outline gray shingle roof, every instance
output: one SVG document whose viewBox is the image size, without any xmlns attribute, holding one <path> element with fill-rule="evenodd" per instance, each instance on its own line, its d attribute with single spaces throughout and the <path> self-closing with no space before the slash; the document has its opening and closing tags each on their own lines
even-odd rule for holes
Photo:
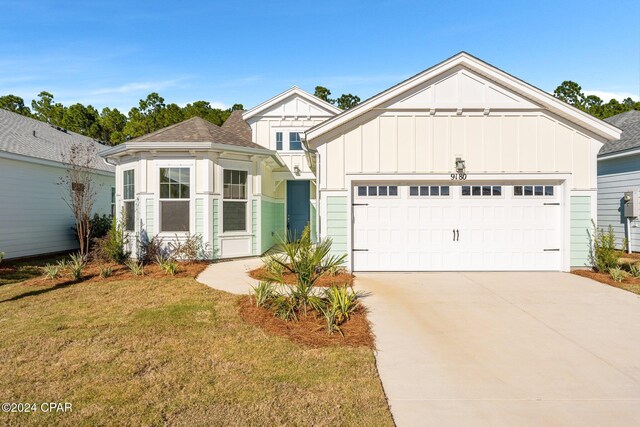
<svg viewBox="0 0 640 427">
<path fill-rule="evenodd" d="M 248 123 L 244 120 L 242 116 L 244 112 L 243 110 L 234 110 L 231 114 L 227 119 L 222 125 L 222 129 L 234 133 L 243 138 L 248 140 L 252 140 L 252 132 L 251 128 Z"/>
<path fill-rule="evenodd" d="M 623 130 L 621 137 L 618 141 L 614 141 L 608 142 L 603 146 L 599 152 L 599 156 L 640 148 L 640 111 L 632 110 L 605 119 L 606 122 Z"/>
<path fill-rule="evenodd" d="M 249 139 L 243 138 L 214 124 L 199 117 L 194 117 L 185 121 L 170 126 L 129 141 L 132 143 L 141 142 L 209 142 L 243 147 L 264 149 L 264 147 L 254 143 Z"/>
<path fill-rule="evenodd" d="M 0 108 L 0 151 L 41 159 L 63 163 L 69 157 L 69 149 L 75 144 L 93 144 L 96 148 L 96 154 L 108 148 L 92 139 L 70 131 L 62 131 L 46 123 L 5 110 Z M 114 167 L 105 163 L 97 154 L 93 168 L 114 173 Z"/>
</svg>

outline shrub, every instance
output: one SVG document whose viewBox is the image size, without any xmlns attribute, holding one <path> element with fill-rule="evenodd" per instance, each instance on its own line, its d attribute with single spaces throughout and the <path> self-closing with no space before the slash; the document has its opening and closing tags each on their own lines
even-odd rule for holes
<svg viewBox="0 0 640 427">
<path fill-rule="evenodd" d="M 111 227 L 112 227 L 113 219 L 111 215 L 103 215 L 101 216 L 96 213 L 90 221 L 90 226 L 91 234 L 94 240 L 101 238 L 107 235 Z"/>
<path fill-rule="evenodd" d="M 635 278 L 640 278 L 640 264 L 630 265 L 629 270 L 630 274 Z"/>
<path fill-rule="evenodd" d="M 175 275 L 178 269 L 178 263 L 170 257 L 164 257 L 161 255 L 156 255 L 156 262 L 163 271 L 171 275 Z"/>
<path fill-rule="evenodd" d="M 203 238 L 201 234 L 196 234 L 194 235 L 188 234 L 186 238 L 181 240 L 176 234 L 175 239 L 168 243 L 169 251 L 169 255 L 175 259 L 180 260 L 191 261 L 205 259 L 210 256 L 209 245 L 203 242 Z"/>
<path fill-rule="evenodd" d="M 113 268 L 111 266 L 107 265 L 101 265 L 99 268 L 99 274 L 101 278 L 106 278 L 111 276 L 113 272 Z"/>
<path fill-rule="evenodd" d="M 595 269 L 600 272 L 608 272 L 609 270 L 618 266 L 618 258 L 615 247 L 615 238 L 613 229 L 610 225 L 607 232 L 601 229 L 597 229 L 592 220 L 593 226 L 593 233 L 591 237 L 591 248 L 589 257 L 592 264 Z"/>
<path fill-rule="evenodd" d="M 336 319 L 339 324 L 349 319 L 351 315 L 357 308 L 359 304 L 359 295 L 350 288 L 346 286 L 342 287 L 334 287 L 328 288 L 325 292 L 328 307 L 335 311 L 336 315 Z"/>
<path fill-rule="evenodd" d="M 142 261 L 136 261 L 138 260 L 129 259 L 125 264 L 134 275 L 139 276 L 144 275 L 144 265 Z"/>
<path fill-rule="evenodd" d="M 69 262 L 67 263 L 67 267 L 74 281 L 80 280 L 82 277 L 82 273 L 87 264 L 85 256 L 80 253 L 72 254 L 71 253 L 70 258 Z"/>
<path fill-rule="evenodd" d="M 292 298 L 285 294 L 282 294 L 277 296 L 272 300 L 271 307 L 275 316 L 284 320 L 290 321 L 297 320 L 297 306 L 296 301 Z"/>
<path fill-rule="evenodd" d="M 621 269 L 622 268 L 610 268 L 609 270 L 609 274 L 612 279 L 616 282 L 621 282 L 623 281 L 625 277 L 627 277 L 628 273 Z"/>
<path fill-rule="evenodd" d="M 257 307 L 265 308 L 269 308 L 273 300 L 278 296 L 278 292 L 275 288 L 274 284 L 268 281 L 262 281 L 256 286 L 251 286 L 250 294 L 254 297 L 255 301 Z"/>
<path fill-rule="evenodd" d="M 262 260 L 264 264 L 265 270 L 268 275 L 273 276 L 277 278 L 281 277 L 284 273 L 284 268 L 280 262 L 278 262 L 278 255 L 271 254 L 263 257 Z"/>
<path fill-rule="evenodd" d="M 130 254 L 125 248 L 128 243 L 128 240 L 124 228 L 124 215 L 123 219 L 118 223 L 114 217 L 111 227 L 105 236 L 94 240 L 94 244 L 93 257 L 98 260 L 106 262 L 113 262 L 121 264 L 128 258 Z"/>
<path fill-rule="evenodd" d="M 54 279 L 58 277 L 61 271 L 61 267 L 60 264 L 48 264 L 43 267 L 42 266 L 43 275 L 45 278 L 50 280 Z"/>
<path fill-rule="evenodd" d="M 140 258 L 144 263 L 149 263 L 157 261 L 158 257 L 166 258 L 166 254 L 167 250 L 163 248 L 163 240 L 160 236 L 155 236 L 150 239 L 145 239 L 140 242 L 139 245 L 141 251 Z"/>
</svg>

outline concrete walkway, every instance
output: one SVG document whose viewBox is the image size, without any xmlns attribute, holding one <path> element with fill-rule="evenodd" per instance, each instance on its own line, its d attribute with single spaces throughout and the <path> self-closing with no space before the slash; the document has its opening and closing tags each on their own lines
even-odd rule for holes
<svg viewBox="0 0 640 427">
<path fill-rule="evenodd" d="M 357 275 L 356 287 L 371 293 L 365 300 L 377 339 L 377 365 L 397 426 L 621 426 L 640 425 L 640 296 L 570 274 L 555 273 L 362 273 Z"/>
<path fill-rule="evenodd" d="M 196 279 L 197 281 L 213 288 L 231 293 L 240 295 L 249 293 L 250 287 L 257 284 L 257 281 L 248 276 L 247 272 L 256 268 L 262 265 L 261 259 L 257 257 L 227 261 L 222 261 L 209 265 Z"/>
</svg>

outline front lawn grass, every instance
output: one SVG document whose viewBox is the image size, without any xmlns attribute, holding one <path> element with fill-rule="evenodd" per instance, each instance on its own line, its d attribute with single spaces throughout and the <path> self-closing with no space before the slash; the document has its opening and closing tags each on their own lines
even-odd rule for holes
<svg viewBox="0 0 640 427">
<path fill-rule="evenodd" d="M 78 283 L 66 282 L 56 287 L 37 281 L 9 284 L 0 287 L 0 322 L 2 334 L 0 341 L 0 388 L 3 402 L 70 402 L 74 406 L 71 413 L 0 414 L 0 424 L 7 425 L 270 425 L 393 425 L 377 374 L 372 349 L 365 347 L 337 347 L 310 348 L 267 333 L 243 321 L 238 313 L 238 297 L 211 289 L 190 278 L 141 277 L 101 281 L 97 279 Z"/>
</svg>

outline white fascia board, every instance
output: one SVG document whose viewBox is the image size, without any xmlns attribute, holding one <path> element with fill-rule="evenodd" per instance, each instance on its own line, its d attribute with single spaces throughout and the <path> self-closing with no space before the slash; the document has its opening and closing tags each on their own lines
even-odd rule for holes
<svg viewBox="0 0 640 427">
<path fill-rule="evenodd" d="M 257 106 L 243 113 L 242 117 L 245 121 L 258 114 L 258 113 L 275 105 L 292 95 L 296 95 L 327 110 L 334 115 L 343 112 L 340 109 L 325 101 L 310 94 L 294 85 L 293 87 L 260 104 Z"/>
<path fill-rule="evenodd" d="M 609 153 L 599 156 L 598 156 L 597 160 L 600 161 L 630 156 L 636 155 L 640 155 L 640 148 L 634 148 L 626 151 Z"/>
<path fill-rule="evenodd" d="M 555 113 L 575 122 L 608 140 L 616 140 L 620 138 L 621 130 L 557 99 L 549 94 L 487 63 L 464 52 L 462 52 L 398 84 L 352 108 L 307 130 L 306 135 L 309 140 L 316 138 L 392 99 L 402 93 L 458 66 L 472 70 L 544 106 Z"/>
<path fill-rule="evenodd" d="M 66 170 L 69 165 L 64 163 L 51 160 L 38 158 L 19 154 L 0 151 L 0 158 L 31 163 L 36 164 L 53 167 L 64 169 Z M 110 177 L 112 177 L 115 175 L 115 171 L 107 171 L 100 169 L 92 169 L 93 173 Z"/>
</svg>

